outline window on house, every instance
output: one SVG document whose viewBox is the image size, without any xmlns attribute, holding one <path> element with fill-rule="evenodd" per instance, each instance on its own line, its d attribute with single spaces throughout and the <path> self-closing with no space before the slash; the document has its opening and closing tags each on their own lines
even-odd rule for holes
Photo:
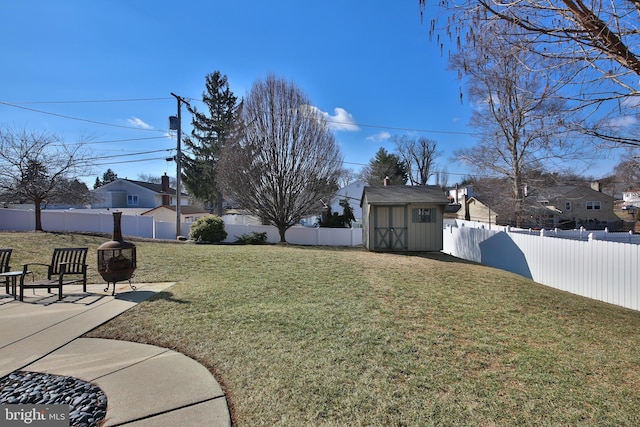
<svg viewBox="0 0 640 427">
<path fill-rule="evenodd" d="M 601 208 L 601 202 L 599 201 L 588 202 L 590 201 L 586 202 L 586 209 L 589 210 L 600 210 Z"/>
<path fill-rule="evenodd" d="M 571 210 L 571 202 L 565 202 L 565 210 Z"/>
<path fill-rule="evenodd" d="M 436 216 L 435 209 L 431 208 L 414 208 L 412 211 L 413 223 L 426 223 L 435 222 Z"/>
<path fill-rule="evenodd" d="M 136 195 L 128 195 L 127 198 L 127 204 L 130 206 L 137 206 L 138 204 L 138 196 Z"/>
</svg>

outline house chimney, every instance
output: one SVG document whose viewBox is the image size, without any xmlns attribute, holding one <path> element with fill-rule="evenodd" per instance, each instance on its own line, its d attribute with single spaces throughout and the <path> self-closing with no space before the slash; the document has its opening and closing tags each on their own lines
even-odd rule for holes
<svg viewBox="0 0 640 427">
<path fill-rule="evenodd" d="M 390 185 L 390 178 L 387 176 L 386 176 L 383 181 L 383 185 L 386 186 Z"/>
<path fill-rule="evenodd" d="M 596 191 L 601 192 L 601 183 L 599 181 L 595 181 L 591 183 L 591 188 Z"/>
<path fill-rule="evenodd" d="M 170 197 L 169 190 L 170 192 L 169 182 L 169 178 L 166 173 L 161 177 L 162 204 L 164 206 L 169 206 L 170 204 Z"/>
</svg>

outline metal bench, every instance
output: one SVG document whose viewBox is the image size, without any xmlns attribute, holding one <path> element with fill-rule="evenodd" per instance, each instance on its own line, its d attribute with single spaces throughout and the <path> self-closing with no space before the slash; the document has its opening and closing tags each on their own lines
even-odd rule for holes
<svg viewBox="0 0 640 427">
<path fill-rule="evenodd" d="M 51 293 L 51 288 L 58 288 L 58 300 L 62 300 L 62 287 L 65 285 L 82 283 L 83 287 L 83 292 L 86 292 L 87 276 L 87 268 L 86 259 L 88 248 L 55 248 L 53 252 L 52 259 L 50 264 L 35 263 L 23 264 L 23 273 L 20 279 L 20 291 L 19 300 L 23 301 L 24 293 L 24 289 L 42 289 L 46 288 Z M 33 273 L 33 268 L 37 265 L 47 267 L 47 279 L 37 280 L 29 281 L 25 281 L 26 274 Z"/>
<path fill-rule="evenodd" d="M 6 273 L 10 271 L 10 258 L 12 253 L 12 249 L 0 249 L 0 273 Z M 10 293 L 9 288 L 10 279 L 7 275 L 7 277 L 0 278 L 0 284 L 3 279 L 5 281 L 6 293 L 8 294 Z"/>
</svg>

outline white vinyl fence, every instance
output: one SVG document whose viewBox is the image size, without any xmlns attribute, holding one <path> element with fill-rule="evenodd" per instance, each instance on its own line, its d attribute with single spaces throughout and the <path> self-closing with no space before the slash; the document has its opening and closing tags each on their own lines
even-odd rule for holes
<svg viewBox="0 0 640 427">
<path fill-rule="evenodd" d="M 42 228 L 47 231 L 58 232 L 78 232 L 113 233 L 113 217 L 112 213 L 92 212 L 88 210 L 42 210 Z M 287 243 L 305 245 L 356 246 L 362 244 L 362 228 L 345 229 L 300 227 L 296 226 L 289 229 L 286 234 Z M 169 222 L 155 221 L 152 216 L 129 215 L 122 215 L 121 220 L 122 233 L 126 236 L 133 236 L 147 238 L 176 240 L 176 222 Z M 30 210 L 0 209 L 0 230 L 9 231 L 30 231 L 35 229 L 35 213 Z M 267 232 L 267 239 L 271 244 L 279 241 L 279 234 L 276 228 L 272 226 L 252 225 L 224 224 L 228 235 L 225 241 L 231 243 L 244 234 Z M 181 223 L 181 236 L 189 236 L 191 223 Z"/>
<path fill-rule="evenodd" d="M 514 230 L 507 227 L 478 228 L 459 222 L 455 225 L 447 225 L 444 231 L 444 252 L 454 256 L 502 269 L 530 278 L 536 282 L 575 294 L 640 311 L 640 245 L 620 242 L 592 239 L 578 240 L 553 237 L 549 231 L 531 233 L 521 230 Z M 614 239 L 620 236 L 608 236 Z M 628 233 L 614 233 L 624 235 Z"/>
<path fill-rule="evenodd" d="M 513 272 L 545 285 L 590 298 L 640 311 L 640 246 L 637 235 L 625 233 L 588 232 L 581 230 L 571 232 L 521 230 L 453 220 L 443 230 L 443 252 L 464 259 Z M 42 227 L 48 231 L 90 232 L 109 233 L 113 232 L 113 216 L 109 213 L 91 213 L 79 210 L 55 211 L 44 210 L 42 214 Z M 286 234 L 288 243 L 303 245 L 356 246 L 362 244 L 362 228 L 345 229 L 292 227 Z M 131 215 L 123 215 L 121 223 L 123 235 L 174 240 L 176 231 L 175 223 L 154 221 L 152 217 Z M 29 231 L 35 228 L 34 211 L 0 209 L 0 230 L 13 231 Z M 255 225 L 225 224 L 228 235 L 226 242 L 234 242 L 243 234 L 266 232 L 270 243 L 280 241 L 276 227 Z M 185 222 L 181 226 L 181 235 L 188 236 L 190 224 Z"/>
</svg>

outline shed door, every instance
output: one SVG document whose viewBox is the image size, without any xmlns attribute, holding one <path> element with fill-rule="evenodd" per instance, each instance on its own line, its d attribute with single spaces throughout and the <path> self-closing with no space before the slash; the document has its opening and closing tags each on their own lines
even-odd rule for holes
<svg viewBox="0 0 640 427">
<path fill-rule="evenodd" d="M 406 250 L 408 246 L 407 217 L 407 208 L 404 206 L 374 206 L 373 219 L 374 217 L 374 250 Z"/>
</svg>

